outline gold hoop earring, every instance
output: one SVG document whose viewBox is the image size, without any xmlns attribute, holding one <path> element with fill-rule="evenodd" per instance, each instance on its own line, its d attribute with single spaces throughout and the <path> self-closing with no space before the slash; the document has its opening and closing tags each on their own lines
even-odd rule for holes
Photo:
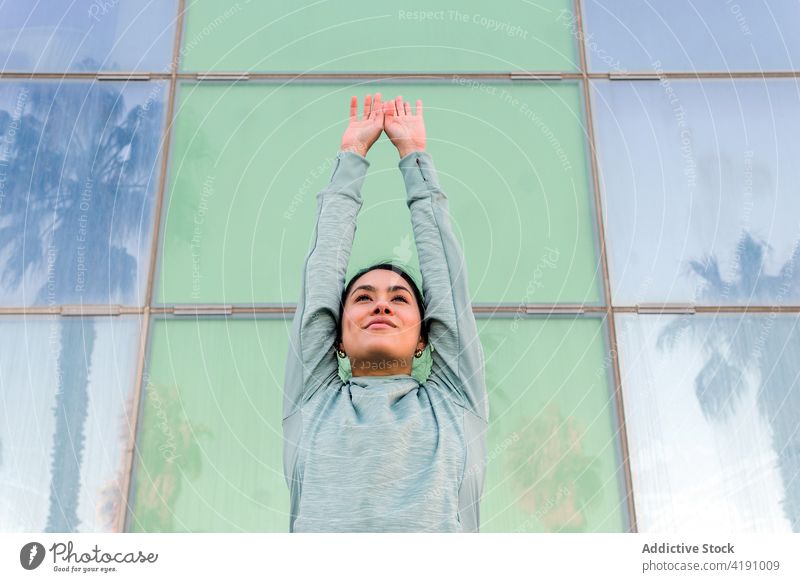
<svg viewBox="0 0 800 582">
<path fill-rule="evenodd" d="M 415 356 L 416 358 L 420 358 L 422 356 L 423 352 L 423 350 L 418 350 L 415 352 Z"/>
<path fill-rule="evenodd" d="M 345 352 L 341 350 L 337 350 L 337 353 L 340 358 L 344 359 L 346 356 Z"/>
</svg>

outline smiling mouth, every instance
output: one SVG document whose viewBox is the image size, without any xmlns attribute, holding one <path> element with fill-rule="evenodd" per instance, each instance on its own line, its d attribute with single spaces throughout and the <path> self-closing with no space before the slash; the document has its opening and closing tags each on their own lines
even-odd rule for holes
<svg viewBox="0 0 800 582">
<path fill-rule="evenodd" d="M 384 320 L 377 320 L 379 321 L 374 321 L 368 325 L 365 329 L 386 329 L 396 327 L 389 322 Z"/>
</svg>

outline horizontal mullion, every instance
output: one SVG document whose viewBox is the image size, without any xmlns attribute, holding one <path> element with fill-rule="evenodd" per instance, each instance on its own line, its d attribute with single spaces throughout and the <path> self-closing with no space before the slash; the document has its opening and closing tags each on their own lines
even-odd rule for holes
<svg viewBox="0 0 800 582">
<path fill-rule="evenodd" d="M 729 305 L 725 306 L 719 305 L 701 305 L 693 304 L 685 310 L 697 313 L 770 313 L 774 312 L 783 313 L 800 313 L 800 305 L 755 305 L 751 306 Z M 612 309 L 615 313 L 655 313 L 659 312 L 668 313 L 684 311 L 673 304 L 664 304 L 660 310 L 657 304 L 648 304 L 645 309 L 641 305 L 627 306 L 613 306 Z"/>
<path fill-rule="evenodd" d="M 419 80 L 451 80 L 455 78 L 470 78 L 504 80 L 558 80 L 562 78 L 580 79 L 583 75 L 579 72 L 525 71 L 465 73 L 455 71 L 434 73 L 426 72 L 388 73 L 384 72 L 320 73 L 286 72 L 218 71 L 177 72 L 176 79 L 206 82 L 260 80 L 318 80 L 376 79 Z M 118 79 L 125 80 L 129 78 L 136 80 L 171 80 L 171 73 L 160 71 L 114 72 L 60 72 L 0 71 L 0 78 L 89 79 Z"/>
<path fill-rule="evenodd" d="M 143 82 L 157 80 L 170 80 L 171 77 L 169 73 L 161 72 L 49 72 L 30 72 L 0 71 L 0 79 L 30 79 L 75 80 L 126 81 L 138 81 Z"/>
<path fill-rule="evenodd" d="M 406 72 L 402 73 L 394 72 L 364 72 L 324 73 L 282 72 L 224 71 L 216 71 L 210 72 L 199 71 L 191 73 L 179 73 L 176 77 L 180 80 L 190 80 L 202 82 L 217 82 L 231 79 L 237 81 L 279 80 L 314 81 L 377 79 L 399 81 L 411 81 L 438 80 L 451 81 L 462 78 L 503 81 L 513 80 L 518 81 L 530 80 L 537 81 L 547 81 L 565 79 L 580 79 L 584 76 L 579 72 L 527 71 L 491 72 L 471 73 L 454 71 L 450 72 Z"/>
<path fill-rule="evenodd" d="M 450 81 L 459 78 L 505 81 L 530 81 L 575 80 L 584 78 L 584 73 L 572 71 L 555 72 L 551 71 L 532 72 L 464 73 L 459 72 L 443 73 L 313 73 L 292 72 L 268 73 L 237 71 L 215 72 L 184 72 L 176 74 L 177 80 L 204 83 L 234 82 L 268 80 L 280 80 L 311 81 L 315 80 L 336 81 L 368 79 L 378 79 L 399 81 L 440 80 Z M 768 72 L 742 71 L 736 72 L 633 71 L 625 73 L 586 73 L 588 79 L 619 80 L 657 80 L 661 78 L 714 79 L 753 78 L 761 79 L 778 78 L 800 78 L 800 71 L 776 71 Z M 124 81 L 171 80 L 171 75 L 165 71 L 151 72 L 42 72 L 0 71 L 0 79 L 57 79 Z"/>
<path fill-rule="evenodd" d="M 555 303 L 539 304 L 482 304 L 473 304 L 472 311 L 476 314 L 503 314 L 538 315 L 550 313 L 567 313 L 571 314 L 612 312 L 645 314 L 660 313 L 800 313 L 800 305 L 717 305 L 677 304 L 669 303 L 661 304 L 617 305 L 609 307 L 602 305 L 587 305 Z M 154 314 L 171 314 L 176 313 L 181 316 L 203 315 L 207 313 L 214 315 L 258 313 L 283 315 L 295 313 L 297 304 L 282 304 L 253 306 L 224 304 L 207 304 L 190 304 L 162 305 L 147 307 L 112 305 L 84 305 L 67 304 L 54 306 L 10 307 L 0 307 L 0 316 L 31 315 L 60 315 L 69 316 L 80 315 L 83 307 L 83 315 L 92 316 L 139 314 L 147 312 Z"/>
<path fill-rule="evenodd" d="M 748 78 L 793 78 L 800 77 L 800 71 L 783 71 L 761 72 L 756 71 L 722 72 L 692 72 L 680 71 L 645 70 L 639 71 L 604 73 L 588 73 L 587 76 L 591 79 L 634 80 L 653 80 L 657 81 L 661 78 L 715 79 Z"/>
<path fill-rule="evenodd" d="M 97 304 L 87 305 L 65 304 L 50 306 L 10 307 L 0 307 L 0 316 L 29 315 L 56 315 L 68 317 L 77 315 L 94 316 L 111 316 L 146 313 L 147 307 L 131 306 L 124 306 L 113 304 Z"/>
</svg>

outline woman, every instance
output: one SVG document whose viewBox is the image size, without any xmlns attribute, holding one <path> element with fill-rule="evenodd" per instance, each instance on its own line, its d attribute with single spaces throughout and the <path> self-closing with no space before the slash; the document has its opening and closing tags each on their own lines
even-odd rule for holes
<svg viewBox="0 0 800 582">
<path fill-rule="evenodd" d="M 318 193 L 317 220 L 311 248 L 304 265 L 301 292 L 291 334 L 284 387 L 284 470 L 291 497 L 290 532 L 479 531 L 479 504 L 485 475 L 488 404 L 484 373 L 484 356 L 470 304 L 463 252 L 450 227 L 447 198 L 440 187 L 432 160 L 427 151 L 421 99 L 414 114 L 401 96 L 383 105 L 379 94 L 366 96 L 363 117 L 359 121 L 357 97 L 351 97 L 350 117 L 328 186 Z M 369 164 L 365 155 L 384 130 L 398 150 L 423 280 L 422 294 L 412 276 L 395 264 L 379 264 L 360 270 L 345 287 L 344 281 L 362 199 L 360 192 Z M 424 385 L 411 376 L 413 359 L 420 357 L 430 339 L 433 368 Z M 339 376 L 337 356 L 349 359 L 353 376 L 345 383 Z"/>
</svg>

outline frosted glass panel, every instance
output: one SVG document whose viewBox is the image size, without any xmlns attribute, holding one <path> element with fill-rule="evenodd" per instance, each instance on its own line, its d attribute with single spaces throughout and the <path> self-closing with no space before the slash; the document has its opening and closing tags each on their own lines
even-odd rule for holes
<svg viewBox="0 0 800 582">
<path fill-rule="evenodd" d="M 42 72 L 125 71 L 168 72 L 173 50 L 178 1 L 174 0 L 37 0 L 33 2 L 10 0 L 0 3 L 0 70 L 7 71 Z"/>
<path fill-rule="evenodd" d="M 66 303 L 143 305 L 149 267 L 155 200 L 160 168 L 160 144 L 168 82 L 133 83 L 68 81 L 17 82 L 0 80 L 0 223 L 0 306 L 50 306 Z"/>
<path fill-rule="evenodd" d="M 800 430 L 800 328 L 797 314 L 764 315 L 617 315 L 626 423 L 628 431 L 638 527 L 641 532 L 654 533 L 715 532 L 724 535 L 735 533 L 800 531 Z"/>
<path fill-rule="evenodd" d="M 0 532 L 112 532 L 125 504 L 120 494 L 128 468 L 125 461 L 139 342 L 140 317 L 136 316 L 74 318 L 39 316 L 5 316 L 0 322 Z"/>
<path fill-rule="evenodd" d="M 800 63 L 800 36 L 796 33 L 800 16 L 800 4 L 795 0 L 745 0 L 729 1 L 665 0 L 653 2 L 643 2 L 620 0 L 583 0 L 584 24 L 586 31 L 586 50 L 592 72 L 616 72 L 649 70 L 684 71 L 758 71 L 797 70 Z"/>
<path fill-rule="evenodd" d="M 692 302 L 715 305 L 792 304 L 800 303 L 800 163 L 800 95 L 795 81 L 774 79 L 766 81 L 750 79 L 698 81 L 671 79 L 666 82 L 593 81 L 593 102 L 613 301 L 620 306 L 646 302 Z"/>
</svg>

